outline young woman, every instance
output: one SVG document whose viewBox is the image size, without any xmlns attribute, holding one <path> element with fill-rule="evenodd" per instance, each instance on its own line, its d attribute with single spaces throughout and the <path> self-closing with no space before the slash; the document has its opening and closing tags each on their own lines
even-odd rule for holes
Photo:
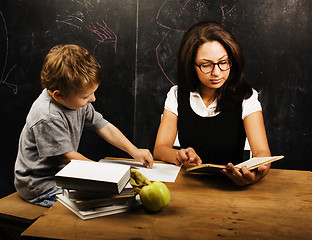
<svg viewBox="0 0 312 240">
<path fill-rule="evenodd" d="M 173 86 L 168 93 L 162 118 L 154 148 L 154 158 L 179 165 L 190 162 L 194 162 L 198 165 L 205 163 L 228 164 L 229 170 L 221 171 L 238 185 L 244 185 L 253 184 L 266 175 L 271 165 L 263 165 L 254 171 L 250 171 L 244 166 L 241 172 L 235 169 L 234 165 L 243 161 L 243 154 L 246 136 L 250 145 L 253 156 L 258 157 L 271 156 L 267 140 L 264 124 L 261 105 L 258 100 L 258 94 L 243 77 L 243 57 L 241 48 L 233 35 L 222 26 L 216 23 L 204 22 L 195 25 L 185 34 L 180 47 L 178 58 L 177 76 L 178 86 Z M 181 149 L 179 150 L 173 148 L 177 133 Z"/>
</svg>

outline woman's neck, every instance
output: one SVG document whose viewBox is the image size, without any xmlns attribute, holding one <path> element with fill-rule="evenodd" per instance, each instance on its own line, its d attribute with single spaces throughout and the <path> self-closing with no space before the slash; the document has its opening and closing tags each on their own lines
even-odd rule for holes
<svg viewBox="0 0 312 240">
<path fill-rule="evenodd" d="M 207 107 L 215 100 L 215 97 L 216 89 L 206 88 L 208 87 L 199 86 L 199 93 L 204 103 Z"/>
</svg>

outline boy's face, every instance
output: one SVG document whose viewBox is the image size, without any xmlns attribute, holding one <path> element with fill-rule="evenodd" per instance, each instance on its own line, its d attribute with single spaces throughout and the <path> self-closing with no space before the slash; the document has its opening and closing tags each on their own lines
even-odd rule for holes
<svg viewBox="0 0 312 240">
<path fill-rule="evenodd" d="M 61 100 L 57 101 L 61 104 L 67 108 L 74 110 L 76 110 L 90 103 L 96 101 L 95 94 L 94 94 L 97 89 L 99 85 L 97 84 L 96 84 L 89 88 L 82 89 L 77 93 L 71 93 L 69 94 L 65 97 L 61 97 Z"/>
</svg>

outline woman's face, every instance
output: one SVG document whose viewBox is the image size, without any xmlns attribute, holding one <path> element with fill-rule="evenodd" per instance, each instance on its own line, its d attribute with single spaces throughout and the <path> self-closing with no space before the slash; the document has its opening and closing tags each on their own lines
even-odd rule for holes
<svg viewBox="0 0 312 240">
<path fill-rule="evenodd" d="M 227 53 L 225 49 L 222 44 L 217 41 L 210 41 L 205 43 L 198 48 L 197 54 L 195 60 L 195 67 L 197 75 L 200 81 L 199 87 L 202 88 L 217 89 L 221 87 L 225 82 L 228 78 L 230 73 L 230 68 L 224 71 L 219 68 L 220 65 L 224 69 L 226 62 L 229 58 Z M 203 73 L 200 68 L 201 64 L 203 69 L 209 69 L 209 67 L 212 67 L 212 71 L 208 73 Z M 215 63 L 219 63 L 219 67 L 217 64 Z"/>
</svg>

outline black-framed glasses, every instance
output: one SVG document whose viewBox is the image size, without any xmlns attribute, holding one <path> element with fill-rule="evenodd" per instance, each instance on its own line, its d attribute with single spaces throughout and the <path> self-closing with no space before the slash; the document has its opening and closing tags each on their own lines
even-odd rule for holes
<svg viewBox="0 0 312 240">
<path fill-rule="evenodd" d="M 231 68 L 232 64 L 232 62 L 228 59 L 215 63 L 211 62 L 209 62 L 203 63 L 199 65 L 195 63 L 195 64 L 204 74 L 209 73 L 213 71 L 215 67 L 215 65 L 219 65 L 218 66 L 221 71 L 225 71 Z"/>
</svg>

